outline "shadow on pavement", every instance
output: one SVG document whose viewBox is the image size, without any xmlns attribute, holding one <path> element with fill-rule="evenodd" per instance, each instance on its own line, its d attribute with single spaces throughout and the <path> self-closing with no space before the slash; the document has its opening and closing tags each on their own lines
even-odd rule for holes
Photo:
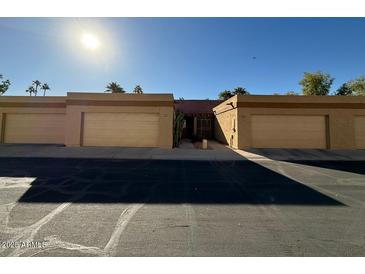
<svg viewBox="0 0 365 274">
<path fill-rule="evenodd" d="M 259 165 L 249 161 L 199 161 L 177 160 L 122 160 L 100 159 L 10 158 L 2 158 L 0 162 L 0 177 L 36 177 L 30 187 L 18 201 L 25 203 L 56 203 L 63 202 L 86 203 L 183 203 L 206 204 L 269 204 L 290 205 L 343 206 L 343 204 L 315 190 Z"/>
<path fill-rule="evenodd" d="M 358 160 L 349 160 L 349 158 L 344 155 L 339 154 L 335 151 L 319 149 L 255 149 L 254 148 L 245 150 L 247 151 L 272 160 L 293 163 L 329 169 L 365 175 L 365 168 L 364 161 Z M 365 158 L 365 150 L 355 150 L 347 152 L 348 154 L 361 155 Z"/>
<path fill-rule="evenodd" d="M 287 162 L 304 165 L 335 170 L 365 175 L 365 166 L 363 161 L 323 161 L 325 160 L 317 161 L 296 161 L 292 160 L 290 161 L 286 160 L 285 162 Z"/>
</svg>

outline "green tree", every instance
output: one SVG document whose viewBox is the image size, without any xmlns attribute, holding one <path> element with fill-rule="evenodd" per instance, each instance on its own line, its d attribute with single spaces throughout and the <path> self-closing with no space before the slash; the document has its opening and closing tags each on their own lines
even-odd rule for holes
<svg viewBox="0 0 365 274">
<path fill-rule="evenodd" d="M 113 82 L 109 83 L 106 87 L 106 88 L 105 92 L 118 93 L 125 93 L 125 90 L 116 82 Z"/>
<path fill-rule="evenodd" d="M 250 94 L 245 88 L 241 87 L 236 87 L 233 92 L 233 95 L 238 95 L 236 94 L 244 95 L 248 95 Z"/>
<path fill-rule="evenodd" d="M 303 79 L 298 84 L 302 85 L 302 90 L 304 95 L 316 95 L 323 96 L 328 95 L 332 84 L 334 80 L 329 74 L 326 74 L 319 71 L 313 73 L 307 72 L 305 72 L 304 75 Z"/>
<path fill-rule="evenodd" d="M 48 84 L 46 83 L 45 83 L 41 86 L 41 90 L 43 90 L 43 96 L 45 96 L 46 92 L 50 90 L 50 88 Z"/>
<path fill-rule="evenodd" d="M 362 76 L 357 78 L 353 80 L 352 80 L 347 83 L 352 90 L 355 95 L 361 96 L 365 96 L 365 76 Z"/>
<path fill-rule="evenodd" d="M 0 96 L 4 94 L 9 88 L 11 84 L 10 80 L 6 79 L 8 80 L 4 80 L 0 82 Z M 0 74 L 0 80 L 4 79 L 3 78 L 3 75 Z"/>
<path fill-rule="evenodd" d="M 226 100 L 232 97 L 233 96 L 235 95 L 229 90 L 225 90 L 221 92 L 220 92 L 218 96 L 220 98 L 218 99 L 225 100 Z"/>
<path fill-rule="evenodd" d="M 34 92 L 35 96 L 37 96 L 38 90 L 38 89 L 41 85 L 42 83 L 38 80 L 34 80 L 32 83 L 34 87 Z"/>
<path fill-rule="evenodd" d="M 343 84 L 339 87 L 335 93 L 335 95 L 340 96 L 348 96 L 353 94 L 353 90 L 352 89 L 349 85 L 348 83 L 345 83 Z"/>
<path fill-rule="evenodd" d="M 31 96 L 32 96 L 33 92 L 35 95 L 36 93 L 34 86 L 29 86 L 27 90 L 25 91 L 30 94 L 28 95 Z"/>
<path fill-rule="evenodd" d="M 292 96 L 299 96 L 300 94 L 294 91 L 289 91 L 287 92 L 283 95 Z"/>
<path fill-rule="evenodd" d="M 140 85 L 136 85 L 133 91 L 133 93 L 139 94 L 143 94 L 143 91 Z"/>
</svg>

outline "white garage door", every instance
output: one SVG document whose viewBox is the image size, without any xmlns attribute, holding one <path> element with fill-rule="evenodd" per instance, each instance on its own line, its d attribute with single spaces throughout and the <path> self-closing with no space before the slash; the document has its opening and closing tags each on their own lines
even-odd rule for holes
<svg viewBox="0 0 365 274">
<path fill-rule="evenodd" d="M 159 131 L 159 114 L 141 113 L 84 113 L 83 132 L 83 146 L 114 146 L 137 147 L 158 147 Z"/>
<path fill-rule="evenodd" d="M 252 115 L 252 139 L 253 147 L 260 148 L 326 148 L 326 123 L 325 116 L 311 116 L 277 115 Z"/>
<path fill-rule="evenodd" d="M 8 113 L 5 117 L 5 127 L 4 142 L 7 143 L 42 144 L 64 144 L 65 126 L 65 114 L 39 114 L 31 113 L 12 114 Z"/>
<path fill-rule="evenodd" d="M 356 116 L 354 121 L 355 133 L 355 141 L 356 147 L 361 149 L 365 149 L 365 116 Z"/>
</svg>

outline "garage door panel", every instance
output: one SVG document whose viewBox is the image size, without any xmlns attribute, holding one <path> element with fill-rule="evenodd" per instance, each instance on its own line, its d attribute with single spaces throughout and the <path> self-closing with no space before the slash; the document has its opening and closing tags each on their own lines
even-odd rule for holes
<svg viewBox="0 0 365 274">
<path fill-rule="evenodd" d="M 159 114 L 143 113 L 85 113 L 84 116 L 83 139 L 83 146 L 117 146 L 140 147 L 158 147 L 159 131 Z"/>
<path fill-rule="evenodd" d="M 356 148 L 365 149 L 365 116 L 355 116 L 354 120 L 355 136 L 355 140 Z"/>
<path fill-rule="evenodd" d="M 326 148 L 326 123 L 325 116 L 297 116 L 275 115 L 252 115 L 252 139 L 253 147 L 262 148 Z"/>
<path fill-rule="evenodd" d="M 64 144 L 65 114 L 52 114 L 44 113 L 40 114 L 34 113 L 20 113 L 18 114 L 6 114 L 5 123 L 5 127 L 4 142 L 7 143 L 42 144 Z"/>
</svg>

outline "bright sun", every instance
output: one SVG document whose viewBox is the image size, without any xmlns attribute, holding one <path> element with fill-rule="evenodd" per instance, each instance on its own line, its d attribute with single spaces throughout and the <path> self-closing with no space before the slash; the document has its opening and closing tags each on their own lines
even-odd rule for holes
<svg viewBox="0 0 365 274">
<path fill-rule="evenodd" d="M 90 33 L 83 33 L 81 37 L 81 41 L 84 47 L 90 50 L 95 50 L 99 48 L 100 44 L 100 42 L 98 38 L 94 35 Z"/>
</svg>

